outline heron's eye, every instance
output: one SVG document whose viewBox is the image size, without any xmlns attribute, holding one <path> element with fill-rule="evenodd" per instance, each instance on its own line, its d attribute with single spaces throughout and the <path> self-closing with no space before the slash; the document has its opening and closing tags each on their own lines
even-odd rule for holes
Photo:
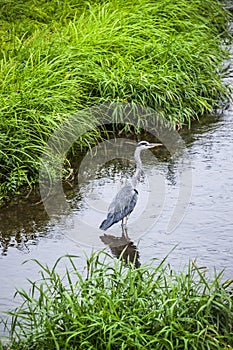
<svg viewBox="0 0 233 350">
<path fill-rule="evenodd" d="M 138 143 L 137 147 L 143 146 L 146 145 L 144 146 L 148 145 L 148 142 L 147 141 L 142 141 Z"/>
</svg>

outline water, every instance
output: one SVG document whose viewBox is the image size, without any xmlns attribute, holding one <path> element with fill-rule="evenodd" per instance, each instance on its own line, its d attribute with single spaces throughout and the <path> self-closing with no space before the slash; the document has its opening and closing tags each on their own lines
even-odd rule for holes
<svg viewBox="0 0 233 350">
<path fill-rule="evenodd" d="M 172 159 L 164 149 L 158 150 L 153 154 L 149 152 L 142 155 L 146 177 L 139 187 L 140 199 L 128 222 L 128 234 L 133 244 L 137 245 L 141 263 L 149 262 L 152 257 L 161 260 L 168 254 L 168 261 L 175 270 L 181 269 L 190 260 L 196 260 L 198 266 L 207 266 L 210 272 L 225 270 L 224 278 L 233 278 L 233 171 L 233 105 L 220 116 L 214 116 L 203 119 L 200 124 L 196 124 L 191 131 L 183 130 L 180 135 L 186 142 L 192 176 L 192 193 L 179 224 L 170 234 L 165 233 L 175 205 L 180 185 L 178 163 Z M 112 156 L 119 152 L 119 159 L 100 166 L 94 162 L 90 164 L 87 156 L 88 171 L 84 160 L 80 169 L 80 186 L 68 193 L 68 201 L 73 209 L 67 217 L 50 219 L 42 204 L 33 205 L 29 202 L 0 210 L 0 236 L 2 254 L 0 258 L 0 312 L 5 311 L 17 305 L 18 300 L 13 297 L 16 288 L 28 288 L 27 279 L 39 279 L 39 267 L 33 262 L 22 264 L 25 260 L 37 259 L 44 264 L 53 265 L 57 258 L 66 254 L 80 255 L 81 259 L 77 262 L 82 268 L 84 260 L 84 252 L 90 253 L 92 248 L 101 249 L 105 247 L 104 241 L 110 243 L 125 244 L 124 240 L 119 242 L 121 227 L 117 224 L 107 231 L 107 237 L 97 228 L 105 216 L 108 204 L 121 184 L 122 178 L 131 176 L 134 168 L 129 159 L 131 155 L 122 160 L 121 139 L 114 149 Z M 113 254 L 117 254 L 116 249 L 112 249 Z M 99 155 L 103 150 L 99 149 Z M 129 153 L 133 150 L 131 146 Z"/>
</svg>

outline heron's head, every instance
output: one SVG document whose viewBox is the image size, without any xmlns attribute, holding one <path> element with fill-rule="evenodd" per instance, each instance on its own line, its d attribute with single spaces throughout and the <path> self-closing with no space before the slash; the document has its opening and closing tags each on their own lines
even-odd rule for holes
<svg viewBox="0 0 233 350">
<path fill-rule="evenodd" d="M 153 148 L 158 146 L 162 146 L 162 144 L 160 143 L 150 143 L 146 141 L 141 141 L 137 144 L 136 148 L 139 150 L 143 150 Z"/>
</svg>

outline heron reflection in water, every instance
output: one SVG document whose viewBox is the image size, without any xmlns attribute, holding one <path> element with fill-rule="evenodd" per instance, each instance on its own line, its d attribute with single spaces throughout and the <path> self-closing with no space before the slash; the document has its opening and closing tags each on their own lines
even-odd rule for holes
<svg viewBox="0 0 233 350">
<path fill-rule="evenodd" d="M 150 143 L 146 141 L 142 141 L 137 144 L 134 154 L 134 156 L 136 163 L 136 169 L 133 177 L 132 178 L 131 183 L 127 183 L 117 194 L 109 206 L 108 211 L 107 218 L 101 223 L 100 228 L 102 230 L 106 230 L 116 223 L 122 220 L 122 230 L 126 226 L 127 222 L 129 216 L 133 210 L 137 202 L 138 196 L 138 192 L 136 188 L 138 183 L 140 180 L 142 172 L 142 164 L 140 156 L 141 151 L 156 147 L 163 145 L 159 143 Z"/>
<path fill-rule="evenodd" d="M 105 234 L 102 236 L 100 236 L 101 241 L 110 248 L 111 252 L 115 257 L 119 259 L 123 259 L 123 260 L 127 266 L 130 262 L 135 268 L 140 268 L 139 254 L 138 250 L 136 246 L 131 240 L 128 235 L 126 227 L 122 227 L 122 235 L 123 236 L 119 237 L 113 235 Z"/>
</svg>

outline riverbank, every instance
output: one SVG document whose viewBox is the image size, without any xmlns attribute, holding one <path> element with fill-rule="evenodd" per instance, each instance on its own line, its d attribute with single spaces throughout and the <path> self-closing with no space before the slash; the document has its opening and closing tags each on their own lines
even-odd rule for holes
<svg viewBox="0 0 233 350">
<path fill-rule="evenodd" d="M 225 101 L 228 91 L 221 80 L 222 74 L 221 65 L 227 54 L 222 48 L 223 41 L 226 36 L 229 16 L 220 3 L 213 0 L 174 2 L 170 0 L 153 2 L 142 0 L 135 2 L 117 1 L 76 5 L 72 0 L 60 3 L 56 1 L 44 2 L 27 0 L 24 4 L 6 3 L 2 6 L 0 17 L 1 21 L 1 79 L 0 136 L 1 140 L 0 205 L 10 200 L 26 187 L 26 193 L 38 184 L 38 171 L 41 154 L 51 133 L 65 120 L 78 111 L 99 103 L 116 101 L 129 102 L 152 108 L 164 116 L 175 126 L 190 125 L 192 121 L 215 109 L 221 101 Z M 78 143 L 79 148 L 91 147 L 100 137 L 99 130 L 93 130 L 91 134 L 85 133 Z M 80 118 L 80 129 L 87 121 Z"/>
<path fill-rule="evenodd" d="M 100 252 L 91 255 L 86 261 L 86 265 L 83 273 L 79 271 L 76 265 L 78 257 L 64 257 L 59 259 L 51 269 L 38 263 L 41 269 L 41 281 L 31 282 L 31 291 L 27 292 L 23 290 L 17 292 L 22 297 L 22 304 L 14 311 L 10 313 L 12 317 L 10 327 L 11 335 L 9 349 L 19 350 L 24 349 L 70 349 L 157 349 L 233 349 L 233 325 L 232 281 L 223 282 L 221 273 L 213 279 L 207 278 L 205 268 L 196 266 L 195 262 L 189 264 L 186 270 L 177 274 L 163 261 L 155 267 L 145 265 L 135 269 L 133 265 L 126 267 L 123 261 L 116 261 L 106 253 Z M 57 267 L 66 258 L 67 271 L 63 276 L 57 271 Z"/>
</svg>

